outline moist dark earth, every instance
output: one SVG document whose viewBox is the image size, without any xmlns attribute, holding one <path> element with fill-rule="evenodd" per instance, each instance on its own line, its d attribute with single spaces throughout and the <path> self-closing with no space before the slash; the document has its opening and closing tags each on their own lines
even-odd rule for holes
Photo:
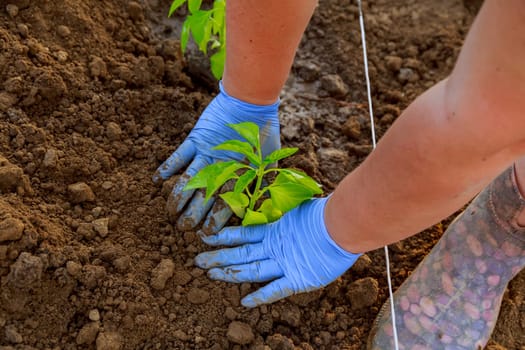
<svg viewBox="0 0 525 350">
<path fill-rule="evenodd" d="M 258 349 L 363 349 L 373 320 L 387 296 L 383 249 L 367 253 L 343 276 L 324 289 L 253 309 L 242 308 L 239 299 L 259 286 L 247 283 L 238 285 L 212 281 L 192 263 L 195 255 L 208 249 L 193 231 L 180 232 L 167 218 L 166 201 L 173 181 L 155 185 L 150 179 L 155 170 L 184 139 L 202 111 L 216 93 L 216 85 L 196 55 L 181 55 L 177 32 L 181 17 L 166 20 L 169 1 L 79 0 L 1 0 L 0 15 L 0 349 Z M 300 147 L 300 153 L 282 165 L 303 169 L 321 183 L 327 193 L 372 150 L 357 8 L 354 1 L 321 0 L 302 42 L 283 94 L 280 115 L 283 145 Z M 364 3 L 376 128 L 379 138 L 414 98 L 450 73 L 479 1 L 417 1 L 377 0 Z M 495 332 L 487 349 L 525 349 L 525 273 L 519 274 L 509 286 Z M 400 285 L 439 238 L 448 224 L 450 218 L 409 239 L 391 246 L 393 288 Z"/>
</svg>

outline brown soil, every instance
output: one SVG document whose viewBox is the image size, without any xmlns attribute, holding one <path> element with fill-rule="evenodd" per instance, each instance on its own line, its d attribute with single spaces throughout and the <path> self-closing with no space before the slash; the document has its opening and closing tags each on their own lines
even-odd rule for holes
<svg viewBox="0 0 525 350">
<path fill-rule="evenodd" d="M 0 16 L 0 349 L 362 349 L 375 315 L 386 298 L 384 258 L 381 249 L 367 254 L 347 274 L 323 290 L 250 310 L 240 307 L 240 298 L 258 286 L 250 284 L 235 285 L 211 281 L 192 262 L 196 254 L 207 249 L 193 232 L 179 232 L 167 219 L 165 207 L 169 184 L 157 186 L 150 180 L 155 168 L 180 144 L 213 94 L 206 79 L 181 57 L 173 27 L 158 19 L 165 16 L 169 3 L 156 0 L 132 1 L 63 0 L 53 1 L 3 0 Z M 291 76 L 283 95 L 281 112 L 283 144 L 300 146 L 303 152 L 285 165 L 300 167 L 322 182 L 328 191 L 371 150 L 357 12 L 354 1 L 322 0 L 307 32 Z M 376 120 L 380 136 L 411 100 L 449 73 L 473 15 L 476 1 L 420 1 L 376 0 L 365 7 L 371 74 L 375 100 Z M 525 273 L 511 282 L 490 348 L 523 349 L 525 345 Z M 404 242 L 392 246 L 393 285 L 399 286 L 442 234 L 446 221 Z"/>
</svg>

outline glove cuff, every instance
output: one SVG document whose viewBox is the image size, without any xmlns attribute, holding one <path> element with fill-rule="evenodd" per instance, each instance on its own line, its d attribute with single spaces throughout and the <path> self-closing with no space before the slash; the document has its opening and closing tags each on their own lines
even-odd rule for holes
<svg viewBox="0 0 525 350">
<path fill-rule="evenodd" d="M 362 255 L 362 253 L 353 253 L 349 252 L 337 244 L 330 235 L 326 228 L 324 217 L 324 213 L 326 205 L 331 194 L 328 196 L 317 200 L 318 209 L 317 207 L 315 211 L 319 210 L 318 216 L 320 217 L 319 224 L 321 227 L 318 228 L 321 233 L 323 238 L 325 239 L 325 243 L 335 251 L 339 255 L 344 258 L 354 260 L 354 261 Z"/>
<path fill-rule="evenodd" d="M 280 100 L 278 97 L 277 101 L 272 104 L 266 105 L 258 105 L 249 103 L 236 98 L 229 95 L 226 91 L 221 80 L 219 83 L 219 87 L 220 93 L 218 96 L 223 107 L 227 105 L 234 108 L 247 114 L 255 114 L 260 115 L 269 114 L 273 114 L 277 115 L 278 108 L 280 104 Z"/>
</svg>

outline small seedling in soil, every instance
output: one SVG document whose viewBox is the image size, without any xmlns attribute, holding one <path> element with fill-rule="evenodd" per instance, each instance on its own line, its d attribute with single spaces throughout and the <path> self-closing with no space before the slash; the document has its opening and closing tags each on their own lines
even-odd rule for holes
<svg viewBox="0 0 525 350">
<path fill-rule="evenodd" d="M 247 160 L 249 164 L 234 160 L 215 163 L 207 166 L 201 170 L 189 181 L 184 190 L 206 188 L 205 201 L 209 200 L 215 192 L 231 179 L 234 183 L 233 190 L 219 195 L 230 207 L 235 214 L 242 219 L 242 225 L 264 224 L 277 220 L 286 212 L 294 208 L 303 202 L 322 192 L 320 185 L 305 173 L 296 169 L 271 167 L 277 162 L 292 155 L 297 152 L 298 148 L 283 148 L 275 151 L 263 158 L 260 142 L 259 129 L 256 124 L 249 122 L 228 125 L 247 141 L 235 140 L 228 140 L 214 147 L 213 150 L 230 151 L 242 154 Z M 262 180 L 270 174 L 276 175 L 274 180 L 265 187 Z"/>
<path fill-rule="evenodd" d="M 225 58 L 225 0 L 215 0 L 211 9 L 207 10 L 201 8 L 202 0 L 174 0 L 171 5 L 168 14 L 170 16 L 185 3 L 187 3 L 189 13 L 183 24 L 181 32 L 181 49 L 184 54 L 190 35 L 192 36 L 200 51 L 207 55 L 208 48 L 214 52 L 210 57 L 210 63 L 212 74 L 218 79 L 222 78 Z"/>
</svg>

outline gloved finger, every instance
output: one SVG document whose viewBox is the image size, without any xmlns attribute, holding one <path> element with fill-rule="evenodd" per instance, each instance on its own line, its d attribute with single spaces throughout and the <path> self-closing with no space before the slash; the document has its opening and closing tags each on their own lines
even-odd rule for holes
<svg viewBox="0 0 525 350">
<path fill-rule="evenodd" d="M 199 234 L 206 235 L 211 235 L 215 234 L 220 231 L 231 217 L 233 213 L 231 209 L 227 203 L 219 197 L 209 212 L 201 229 Z M 220 193 L 224 193 L 229 191 L 233 191 L 235 183 L 235 180 L 229 180 L 224 184 L 220 190 Z"/>
<path fill-rule="evenodd" d="M 257 243 L 255 244 L 248 244 L 233 248 L 228 248 L 202 253 L 196 256 L 195 263 L 198 267 L 207 269 L 207 268 L 236 265 L 244 264 L 253 262 L 254 261 L 269 259 L 265 251 L 262 243 Z"/>
<path fill-rule="evenodd" d="M 167 206 L 169 219 L 174 222 L 188 201 L 194 194 L 195 190 L 189 190 L 185 191 L 183 190 L 186 185 L 191 178 L 199 171 L 204 167 L 210 163 L 207 158 L 197 156 L 193 161 L 187 169 L 184 174 L 181 175 L 175 184 L 169 196 Z"/>
<path fill-rule="evenodd" d="M 249 264 L 230 266 L 223 268 L 213 268 L 208 271 L 208 275 L 211 279 L 224 281 L 227 282 L 239 283 L 246 282 L 264 282 L 278 278 L 283 276 L 283 272 L 279 265 L 272 259 L 266 259 L 268 260 L 256 261 Z"/>
<path fill-rule="evenodd" d="M 167 179 L 177 172 L 183 167 L 187 165 L 194 156 L 196 152 L 193 142 L 187 139 L 171 154 L 169 158 L 160 165 L 153 176 L 153 181 L 156 182 L 160 181 L 162 179 Z"/>
<path fill-rule="evenodd" d="M 206 214 L 211 208 L 215 201 L 215 197 L 213 196 L 207 201 L 205 201 L 205 195 L 204 191 L 197 191 L 189 204 L 179 218 L 177 222 L 177 228 L 182 231 L 187 231 L 192 229 L 196 227 L 199 222 L 203 219 Z"/>
<path fill-rule="evenodd" d="M 274 281 L 259 289 L 255 292 L 248 295 L 241 300 L 241 304 L 246 307 L 251 308 L 264 304 L 271 303 L 295 294 L 295 292 L 292 286 L 290 281 L 285 277 L 283 277 Z"/>
<path fill-rule="evenodd" d="M 231 217 L 233 213 L 230 207 L 222 200 L 217 200 L 209 212 L 203 224 L 201 231 L 203 235 L 213 235 L 220 231 L 225 225 Z"/>
<path fill-rule="evenodd" d="M 232 246 L 244 244 L 249 243 L 254 243 L 261 242 L 264 238 L 267 229 L 264 229 L 264 225 L 257 225 L 248 227 L 242 226 L 235 226 L 227 227 L 223 229 L 217 234 L 207 236 L 201 233 L 201 238 L 203 241 L 205 243 L 212 246 L 225 245 Z"/>
</svg>

